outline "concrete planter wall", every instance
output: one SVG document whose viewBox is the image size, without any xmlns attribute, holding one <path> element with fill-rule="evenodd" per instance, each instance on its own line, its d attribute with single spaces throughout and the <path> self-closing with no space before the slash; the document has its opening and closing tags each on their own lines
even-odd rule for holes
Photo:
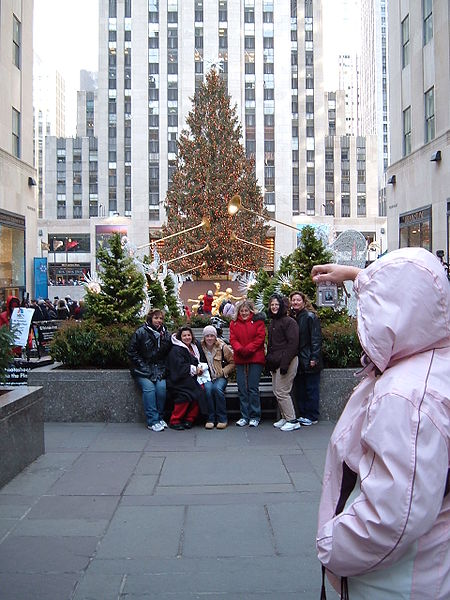
<svg viewBox="0 0 450 600">
<path fill-rule="evenodd" d="M 44 421 L 83 422 L 140 422 L 144 420 L 141 397 L 141 393 L 127 370 L 69 370 L 58 368 L 57 364 L 29 371 L 28 384 L 42 386 L 44 399 Z M 334 421 L 338 419 L 357 381 L 354 376 L 355 369 L 327 369 L 322 372 L 321 381 L 321 419 Z M 238 408 L 230 405 L 230 412 Z"/>
<path fill-rule="evenodd" d="M 39 387 L 22 386 L 13 388 L 0 388 L 0 392 L 7 389 L 7 393 L 0 395 L 0 488 L 4 485 L 44 452 L 44 403 L 42 389 Z"/>
</svg>

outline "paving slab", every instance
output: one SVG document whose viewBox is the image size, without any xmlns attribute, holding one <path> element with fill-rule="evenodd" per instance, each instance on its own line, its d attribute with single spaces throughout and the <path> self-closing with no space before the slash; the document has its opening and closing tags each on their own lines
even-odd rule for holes
<svg viewBox="0 0 450 600">
<path fill-rule="evenodd" d="M 317 600 L 320 594 L 320 570 L 315 551 L 315 532 L 325 451 L 334 425 L 326 423 L 288 433 L 277 431 L 268 421 L 255 428 L 237 428 L 233 423 L 224 431 L 208 431 L 199 426 L 190 431 L 149 432 L 142 424 L 134 423 L 48 423 L 45 427 L 46 453 L 0 490 L 0 600 L 255 600 Z M 337 597 L 331 592 L 327 593 L 331 600 Z"/>
</svg>

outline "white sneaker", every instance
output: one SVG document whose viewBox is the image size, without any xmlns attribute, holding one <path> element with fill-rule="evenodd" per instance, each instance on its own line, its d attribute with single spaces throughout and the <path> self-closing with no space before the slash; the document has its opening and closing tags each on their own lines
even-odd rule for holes
<svg viewBox="0 0 450 600">
<path fill-rule="evenodd" d="M 291 431 L 295 430 L 300 429 L 301 426 L 300 423 L 296 422 L 291 422 L 287 421 L 280 429 L 282 431 Z"/>
<path fill-rule="evenodd" d="M 161 426 L 165 429 L 169 427 L 168 426 L 166 422 L 164 420 L 160 420 L 159 422 Z"/>
<path fill-rule="evenodd" d="M 282 418 L 281 419 L 274 423 L 273 426 L 276 428 L 280 428 L 284 426 L 286 422 L 286 420 Z"/>
<path fill-rule="evenodd" d="M 250 419 L 249 424 L 250 427 L 257 427 L 259 425 L 260 421 L 257 419 Z"/>
<path fill-rule="evenodd" d="M 248 425 L 248 421 L 246 419 L 242 418 L 236 422 L 236 426 L 243 427 L 247 425 Z"/>
<path fill-rule="evenodd" d="M 299 417 L 298 419 L 298 423 L 303 426 L 310 426 L 318 423 L 318 421 L 316 420 L 312 420 L 308 418 L 303 417 Z"/>
<path fill-rule="evenodd" d="M 164 427 L 160 424 L 162 423 L 158 422 L 154 424 L 150 426 L 151 425 L 147 425 L 147 429 L 149 429 L 156 432 L 159 432 L 164 430 Z"/>
</svg>

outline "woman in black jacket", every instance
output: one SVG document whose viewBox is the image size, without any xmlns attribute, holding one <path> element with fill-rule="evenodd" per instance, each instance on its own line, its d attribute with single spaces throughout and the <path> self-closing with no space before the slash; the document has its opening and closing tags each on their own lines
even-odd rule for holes
<svg viewBox="0 0 450 600">
<path fill-rule="evenodd" d="M 174 408 L 170 420 L 170 428 L 177 430 L 191 429 L 195 420 L 198 416 L 200 411 L 199 404 L 206 405 L 206 397 L 203 389 L 197 381 L 197 377 L 203 373 L 203 369 L 199 362 L 207 363 L 200 345 L 196 342 L 192 330 L 189 326 L 183 326 L 172 337 L 172 348 L 168 357 L 168 388 L 174 402 Z"/>
<path fill-rule="evenodd" d="M 282 431 L 292 431 L 300 428 L 295 416 L 295 409 L 290 395 L 294 379 L 297 372 L 298 359 L 297 355 L 298 349 L 298 327 L 294 319 L 287 315 L 287 306 L 283 297 L 278 294 L 273 294 L 269 299 L 269 306 L 268 315 L 271 320 L 268 327 L 268 343 L 266 359 L 266 365 L 272 374 L 272 384 L 273 392 L 277 400 L 281 416 L 281 419 L 274 423 L 274 427 L 278 428 Z"/>
<path fill-rule="evenodd" d="M 298 370 L 294 382 L 293 390 L 299 413 L 298 422 L 303 426 L 309 426 L 317 423 L 319 418 L 319 404 L 320 372 L 323 366 L 321 350 L 322 344 L 322 338 L 320 322 L 307 296 L 301 292 L 295 291 L 290 294 L 291 315 L 297 322 L 299 330 L 298 361 Z"/>
<path fill-rule="evenodd" d="M 164 326 L 164 312 L 159 309 L 153 309 L 148 312 L 145 324 L 138 328 L 133 335 L 129 344 L 128 355 L 131 363 L 130 370 L 132 375 L 142 391 L 144 408 L 147 422 L 147 428 L 159 432 L 168 426 L 163 418 L 166 398 L 166 392 L 167 356 L 171 348 L 170 335 Z"/>
</svg>

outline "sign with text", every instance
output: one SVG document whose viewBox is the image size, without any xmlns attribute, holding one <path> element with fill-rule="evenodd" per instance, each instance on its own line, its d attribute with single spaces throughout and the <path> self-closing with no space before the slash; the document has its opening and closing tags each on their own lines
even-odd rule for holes
<svg viewBox="0 0 450 600">
<path fill-rule="evenodd" d="M 26 347 L 28 339 L 32 317 L 34 313 L 34 309 L 30 308 L 24 308 L 20 307 L 13 310 L 10 321 L 10 327 L 14 335 L 14 345 L 22 347 Z"/>
</svg>

